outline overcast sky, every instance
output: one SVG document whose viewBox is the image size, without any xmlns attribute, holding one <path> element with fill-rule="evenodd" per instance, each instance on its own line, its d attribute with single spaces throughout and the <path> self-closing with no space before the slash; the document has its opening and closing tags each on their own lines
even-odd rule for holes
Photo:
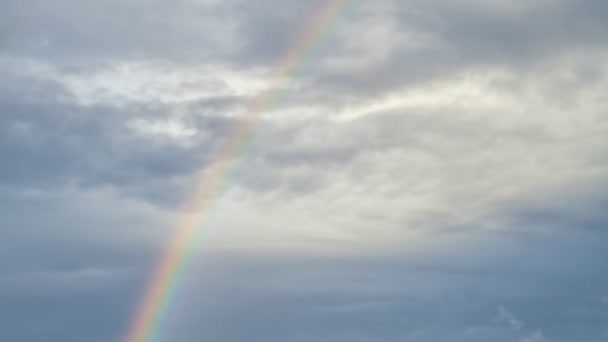
<svg viewBox="0 0 608 342">
<path fill-rule="evenodd" d="M 158 341 L 177 342 L 487 342 L 608 342 L 608 2 L 604 0 L 355 0 L 288 88 L 281 101 L 264 113 L 256 136 L 203 229 L 203 236 L 162 329 Z M 272 73 L 309 19 L 319 12 L 326 0 L 103 0 L 5 0 L 0 2 L 0 341 L 97 342 L 121 340 L 162 249 L 185 213 L 180 209 L 234 126 L 246 114 L 246 103 L 272 84 Z"/>
</svg>

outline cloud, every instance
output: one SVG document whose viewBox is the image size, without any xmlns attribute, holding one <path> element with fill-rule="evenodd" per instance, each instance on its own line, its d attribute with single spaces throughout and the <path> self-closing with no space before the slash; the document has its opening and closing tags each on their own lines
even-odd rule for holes
<svg viewBox="0 0 608 342">
<path fill-rule="evenodd" d="M 174 58 L 185 60 L 196 58 L 207 58 L 222 55 L 221 50 L 231 48 L 223 44 L 231 41 L 231 32 L 235 24 L 223 14 L 224 10 L 215 1 L 180 1 L 169 5 L 161 1 L 145 2 L 136 0 L 127 2 L 113 1 L 91 6 L 83 6 L 79 1 L 65 0 L 56 0 L 48 2 L 32 1 L 26 3 L 12 2 L 6 3 L 2 18 L 2 44 L 15 54 L 41 57 L 62 65 L 100 63 L 113 60 L 163 58 Z M 71 15 L 67 8 L 79 13 L 78 17 Z"/>
<path fill-rule="evenodd" d="M 607 179 L 605 93 L 608 83 L 606 7 L 602 1 L 396 1 L 356 3 L 340 17 L 277 102 L 263 111 L 253 138 L 240 155 L 226 192 L 215 203 L 210 220 L 201 223 L 202 238 L 162 332 L 161 340 L 263 341 L 547 341 L 601 341 L 606 339 L 605 308 L 598 299 L 605 292 L 606 190 Z M 251 100 L 272 85 L 273 68 L 323 1 L 288 2 L 260 1 L 110 1 L 92 5 L 70 0 L 4 2 L 0 10 L 0 283 L 0 339 L 26 341 L 118 340 L 164 244 L 184 217 L 198 213 L 182 209 L 193 188 L 218 161 L 217 149 L 231 139 Z"/>
<path fill-rule="evenodd" d="M 523 336 L 520 340 L 522 341 L 520 342 L 539 342 L 548 341 L 544 336 L 543 334 L 539 332 L 536 332 L 531 334 Z"/>
<path fill-rule="evenodd" d="M 504 306 L 500 306 L 499 309 L 499 321 L 507 323 L 511 328 L 517 331 L 521 331 L 523 327 L 523 322 L 519 321 L 512 313 L 507 310 Z"/>
<path fill-rule="evenodd" d="M 532 332 L 528 332 L 524 328 L 524 323 L 516 318 L 511 312 L 501 305 L 498 309 L 499 313 L 499 321 L 503 322 L 507 324 L 516 332 L 522 334 L 517 341 L 524 342 L 538 342 L 549 341 L 540 331 Z"/>
</svg>

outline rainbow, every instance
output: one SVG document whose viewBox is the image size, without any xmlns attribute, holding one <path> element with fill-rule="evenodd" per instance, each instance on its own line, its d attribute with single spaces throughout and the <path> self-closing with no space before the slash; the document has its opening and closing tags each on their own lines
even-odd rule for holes
<svg viewBox="0 0 608 342">
<path fill-rule="evenodd" d="M 178 290 L 186 269 L 193 257 L 202 229 L 202 223 L 210 214 L 214 205 L 227 187 L 238 161 L 245 157 L 245 153 L 253 138 L 260 123 L 260 116 L 275 105 L 286 91 L 290 80 L 294 79 L 303 68 L 324 39 L 353 0 L 326 0 L 319 11 L 304 28 L 281 62 L 274 70 L 272 77 L 273 82 L 270 88 L 254 97 L 246 106 L 246 115 L 236 124 L 226 139 L 216 152 L 214 160 L 195 188 L 191 199 L 185 202 L 184 209 L 188 212 L 195 212 L 195 215 L 184 215 L 175 227 L 175 231 L 150 280 L 131 321 L 124 342 L 151 342 L 156 341 L 164 320 Z"/>
</svg>

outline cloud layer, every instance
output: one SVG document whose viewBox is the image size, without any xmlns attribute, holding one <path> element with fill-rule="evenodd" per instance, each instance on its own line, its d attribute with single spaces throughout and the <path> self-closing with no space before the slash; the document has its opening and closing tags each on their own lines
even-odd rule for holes
<svg viewBox="0 0 608 342">
<path fill-rule="evenodd" d="M 281 101 L 264 113 L 255 138 L 240 159 L 228 191 L 219 199 L 212 219 L 203 223 L 204 237 L 161 333 L 161 341 L 200 341 L 603 341 L 608 339 L 605 253 L 608 193 L 606 90 L 608 86 L 608 10 L 604 1 L 539 0 L 524 2 L 457 0 L 355 2 L 334 27 L 297 78 L 291 81 Z M 181 217 L 196 214 L 183 211 L 193 188 L 217 160 L 216 151 L 246 114 L 247 102 L 272 84 L 272 71 L 300 31 L 325 1 L 113 1 L 91 4 L 69 0 L 4 2 L 0 7 L 0 298 L 0 339 L 15 341 L 119 341 L 164 243 Z"/>
</svg>

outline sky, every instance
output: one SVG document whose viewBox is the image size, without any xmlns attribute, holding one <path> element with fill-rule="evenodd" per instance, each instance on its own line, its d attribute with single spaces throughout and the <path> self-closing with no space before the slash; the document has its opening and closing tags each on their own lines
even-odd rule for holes
<svg viewBox="0 0 608 342">
<path fill-rule="evenodd" d="M 239 160 L 226 192 L 214 204 L 210 218 L 200 222 L 201 236 L 156 341 L 187 342 L 397 342 L 599 342 L 608 340 L 608 101 L 608 2 L 601 0 L 377 0 L 352 2 L 296 77 L 289 82 L 280 101 L 264 112 L 254 138 Z M 201 177 L 214 167 L 215 153 L 247 114 L 247 103 L 272 85 L 272 74 L 309 20 L 321 10 L 326 0 L 286 1 L 256 0 L 111 0 L 88 2 L 73 0 L 9 0 L 0 2 L 0 341 L 98 342 L 120 341 L 131 324 L 133 313 L 178 222 L 193 213 L 184 209 Z"/>
</svg>

